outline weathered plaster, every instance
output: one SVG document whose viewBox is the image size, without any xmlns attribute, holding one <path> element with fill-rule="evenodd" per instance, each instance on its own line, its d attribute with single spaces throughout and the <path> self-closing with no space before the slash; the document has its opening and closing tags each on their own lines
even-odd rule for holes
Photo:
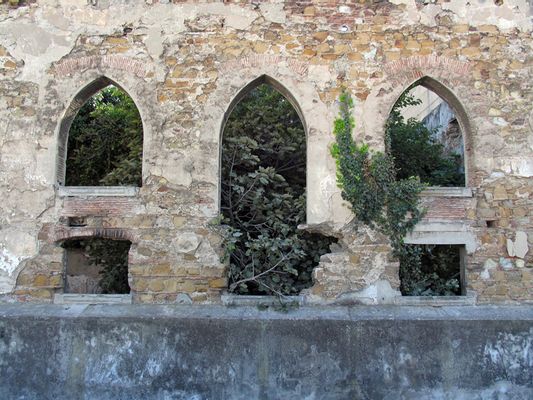
<svg viewBox="0 0 533 400">
<path fill-rule="evenodd" d="M 422 24 L 431 25 L 437 24 L 437 17 L 447 11 L 446 15 L 453 18 L 454 23 L 468 23 L 475 26 L 493 24 L 497 26 L 501 29 L 507 29 L 518 28 L 524 30 L 531 29 L 532 20 L 531 19 L 532 11 L 530 2 L 527 0 L 506 0 L 502 5 L 498 5 L 491 1 L 483 0 L 475 0 L 466 2 L 463 0 L 454 0 L 442 2 L 427 1 L 421 6 L 419 1 L 413 0 L 390 0 L 391 3 L 405 6 L 408 18 L 413 19 Z M 407 23 L 408 19 L 404 22 Z"/>
<path fill-rule="evenodd" d="M 0 233 L 0 294 L 8 293 L 12 291 L 15 285 L 18 269 L 22 261 L 32 257 L 37 251 L 37 243 L 33 235 L 13 229 L 3 229 Z"/>
<path fill-rule="evenodd" d="M 507 239 L 507 251 L 509 256 L 512 257 L 525 258 L 525 257 L 529 250 L 528 243 L 528 236 L 526 232 L 521 231 L 517 231 L 515 235 L 515 240 Z"/>
</svg>

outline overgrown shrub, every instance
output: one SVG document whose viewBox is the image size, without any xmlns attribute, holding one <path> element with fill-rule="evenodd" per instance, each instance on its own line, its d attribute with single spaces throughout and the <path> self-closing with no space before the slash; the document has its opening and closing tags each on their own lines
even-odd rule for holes
<svg viewBox="0 0 533 400">
<path fill-rule="evenodd" d="M 449 295 L 460 294 L 459 279 L 459 254 L 456 246 L 425 246 L 404 244 L 405 235 L 411 231 L 423 215 L 423 210 L 419 209 L 419 201 L 418 197 L 424 186 L 419 180 L 422 174 L 427 183 L 452 182 L 451 178 L 456 176 L 454 170 L 443 157 L 441 146 L 433 142 L 429 131 L 418 122 L 410 120 L 406 123 L 400 113 L 401 108 L 410 105 L 417 104 L 417 100 L 409 96 L 403 95 L 395 106 L 387 127 L 387 153 L 372 152 L 366 144 L 356 145 L 352 135 L 354 123 L 351 113 L 352 101 L 349 95 L 345 93 L 340 96 L 340 116 L 336 119 L 334 130 L 336 142 L 332 148 L 332 153 L 337 162 L 337 176 L 343 199 L 348 201 L 357 220 L 387 235 L 393 248 L 393 254 L 400 259 L 401 292 L 405 295 Z M 402 152 L 404 170 L 402 175 L 397 172 L 399 168 L 394 155 Z M 411 166 L 409 157 L 415 150 L 422 153 L 415 155 Z M 437 181 L 435 177 L 446 177 L 444 181 Z M 430 170 L 429 166 L 442 169 L 439 171 Z"/>
<path fill-rule="evenodd" d="M 461 295 L 460 278 L 460 253 L 459 246 L 449 245 L 404 245 L 405 250 L 400 255 L 400 289 L 403 295 L 420 296 Z"/>
<path fill-rule="evenodd" d="M 464 186 L 465 178 L 459 155 L 445 155 L 444 146 L 435 140 L 435 132 L 431 131 L 420 121 L 414 118 L 406 120 L 402 115 L 402 109 L 421 104 L 421 100 L 416 98 L 409 93 L 410 88 L 403 93 L 395 104 L 387 121 L 386 131 L 387 147 L 394 161 L 398 179 L 406 179 L 414 176 L 419 178 L 424 184 L 434 186 Z M 455 246 L 405 245 L 399 253 L 401 290 L 403 295 L 459 295 L 460 291 L 458 274 L 459 268 L 459 255 Z"/>
<path fill-rule="evenodd" d="M 222 193 L 221 204 L 223 223 L 228 226 L 224 244 L 229 266 L 229 291 L 242 294 L 271 294 L 282 295 L 295 294 L 312 284 L 311 274 L 321 255 L 328 252 L 332 239 L 320 235 L 303 232 L 297 229 L 297 225 L 305 223 L 306 209 L 305 193 L 306 183 L 306 138 L 303 126 L 294 108 L 280 93 L 266 85 L 261 85 L 246 96 L 234 109 L 227 122 L 223 136 L 222 161 Z"/>
<path fill-rule="evenodd" d="M 419 208 L 419 195 L 423 188 L 417 176 L 398 180 L 393 158 L 390 153 L 384 153 L 370 150 L 367 144 L 357 145 L 353 139 L 354 120 L 351 115 L 352 99 L 347 93 L 343 93 L 340 98 L 340 116 L 335 120 L 334 133 L 337 141 L 332 147 L 332 154 L 336 160 L 337 166 L 337 182 L 342 191 L 342 196 L 350 205 L 358 221 L 380 231 L 389 237 L 396 256 L 400 255 L 403 251 L 403 241 L 406 234 L 411 231 L 422 216 L 422 212 Z"/>
</svg>

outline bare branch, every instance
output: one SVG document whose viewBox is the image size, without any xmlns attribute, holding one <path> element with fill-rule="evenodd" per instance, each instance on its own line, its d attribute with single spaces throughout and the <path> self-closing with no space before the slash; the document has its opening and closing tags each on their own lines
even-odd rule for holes
<svg viewBox="0 0 533 400">
<path fill-rule="evenodd" d="M 288 257 L 293 251 L 291 250 L 288 254 L 284 254 L 279 261 L 270 268 L 258 274 L 251 277 L 242 279 L 231 284 L 229 288 L 229 292 L 233 292 L 237 286 L 243 283 L 251 281 L 257 281 L 258 278 L 264 275 L 269 273 L 275 269 L 284 261 L 288 258 Z"/>
</svg>

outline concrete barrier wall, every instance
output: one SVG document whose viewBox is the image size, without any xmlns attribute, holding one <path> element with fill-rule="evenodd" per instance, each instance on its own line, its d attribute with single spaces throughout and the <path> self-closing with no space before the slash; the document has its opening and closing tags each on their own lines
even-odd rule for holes
<svg viewBox="0 0 533 400">
<path fill-rule="evenodd" d="M 533 307 L 364 307 L 313 309 L 303 308 L 281 312 L 250 307 L 114 306 L 0 305 L 0 398 L 5 399 L 334 399 L 533 399 Z"/>
</svg>

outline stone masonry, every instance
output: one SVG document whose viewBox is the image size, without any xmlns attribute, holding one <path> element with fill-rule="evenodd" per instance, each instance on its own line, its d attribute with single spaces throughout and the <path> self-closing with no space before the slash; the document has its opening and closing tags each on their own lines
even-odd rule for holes
<svg viewBox="0 0 533 400">
<path fill-rule="evenodd" d="M 532 21 L 533 5 L 527 0 L 429 0 L 263 0 L 259 1 L 79 0 L 39 0 L 16 5 L 0 4 L 0 283 L 1 300 L 49 302 L 64 290 L 64 249 L 59 245 L 66 239 L 96 236 L 132 241 L 129 256 L 129 279 L 134 303 L 219 302 L 227 285 L 226 268 L 220 261 L 220 234 L 213 222 L 219 213 L 220 143 L 224 122 L 238 100 L 260 83 L 269 83 L 284 94 L 297 109 L 307 132 L 307 229 L 334 234 L 340 242 L 315 270 L 315 285 L 302 295 L 311 303 L 392 303 L 398 301 L 398 268 L 386 239 L 359 226 L 357 231 L 336 185 L 335 163 L 329 151 L 339 92 L 345 87 L 355 98 L 356 139 L 364 139 L 377 149 L 383 149 L 384 124 L 393 105 L 402 92 L 417 80 L 447 101 L 455 113 L 464 138 L 466 188 L 431 188 L 423 194 L 426 217 L 407 240 L 413 243 L 464 244 L 466 295 L 477 303 L 533 303 L 533 132 Z M 63 186 L 68 127 L 84 101 L 111 82 L 122 88 L 134 99 L 142 117 L 144 134 L 143 183 L 141 188 L 69 188 Z"/>
</svg>

